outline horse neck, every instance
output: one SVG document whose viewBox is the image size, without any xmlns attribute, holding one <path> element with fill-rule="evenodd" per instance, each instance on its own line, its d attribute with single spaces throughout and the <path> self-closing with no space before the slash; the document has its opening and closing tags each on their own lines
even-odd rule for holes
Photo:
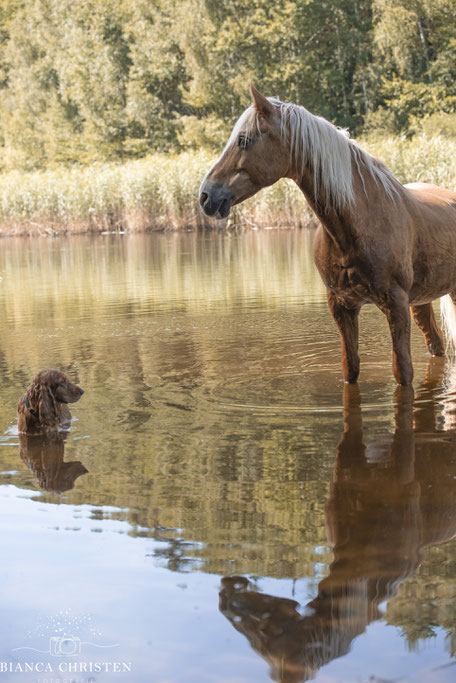
<svg viewBox="0 0 456 683">
<path fill-rule="evenodd" d="M 296 165 L 297 170 L 291 173 L 290 177 L 295 181 L 305 196 L 307 201 L 325 229 L 327 236 L 334 242 L 341 252 L 348 252 L 358 236 L 358 226 L 364 223 L 368 214 L 367 195 L 372 196 L 372 193 L 378 191 L 373 178 L 369 177 L 361 177 L 360 172 L 353 161 L 352 166 L 354 194 L 355 199 L 353 203 L 348 202 L 344 205 L 339 207 L 335 206 L 333 201 L 327 196 L 325 188 L 321 183 L 315 184 L 313 169 L 308 165 L 304 165 L 303 171 L 298 158 Z"/>
</svg>

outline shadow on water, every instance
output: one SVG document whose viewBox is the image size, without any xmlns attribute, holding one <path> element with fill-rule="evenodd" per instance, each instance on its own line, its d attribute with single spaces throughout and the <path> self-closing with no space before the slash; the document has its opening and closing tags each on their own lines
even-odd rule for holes
<svg viewBox="0 0 456 683">
<path fill-rule="evenodd" d="M 19 434 L 20 457 L 33 474 L 40 488 L 51 493 L 61 493 L 73 489 L 76 479 L 89 471 L 80 461 L 64 462 L 65 441 L 67 434 L 63 432 L 51 432 L 43 435 L 33 435 Z"/>
<path fill-rule="evenodd" d="M 443 401 L 446 430 L 437 430 L 437 417 L 443 369 L 442 359 L 431 359 L 425 380 L 414 397 L 412 388 L 398 387 L 394 395 L 395 432 L 366 443 L 362 421 L 362 402 L 358 385 L 345 385 L 343 391 L 343 409 L 344 429 L 337 449 L 333 477 L 325 509 L 325 519 L 328 541 L 332 545 L 333 559 L 327 576 L 319 583 L 317 596 L 302 609 L 297 601 L 260 593 L 249 588 L 249 581 L 240 575 L 222 578 L 219 608 L 236 630 L 245 635 L 253 649 L 268 662 L 272 679 L 285 683 L 295 683 L 313 678 L 321 667 L 349 652 L 354 640 L 365 631 L 369 624 L 384 617 L 379 605 L 396 595 L 399 584 L 414 573 L 422 561 L 425 548 L 447 542 L 456 534 L 456 432 L 455 407 L 446 396 Z"/>
</svg>

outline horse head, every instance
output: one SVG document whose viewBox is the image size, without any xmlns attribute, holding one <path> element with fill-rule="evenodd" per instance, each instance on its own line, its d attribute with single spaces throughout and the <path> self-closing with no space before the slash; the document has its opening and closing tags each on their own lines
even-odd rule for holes
<svg viewBox="0 0 456 683">
<path fill-rule="evenodd" d="M 228 141 L 219 159 L 206 175 L 201 185 L 199 193 L 199 202 L 205 214 L 219 218 L 225 218 L 229 215 L 231 207 L 254 195 L 262 188 L 273 184 L 289 172 L 290 162 L 289 152 L 283 140 L 280 108 L 274 105 L 274 101 L 265 97 L 251 85 L 252 104 L 241 116 L 235 125 Z"/>
</svg>

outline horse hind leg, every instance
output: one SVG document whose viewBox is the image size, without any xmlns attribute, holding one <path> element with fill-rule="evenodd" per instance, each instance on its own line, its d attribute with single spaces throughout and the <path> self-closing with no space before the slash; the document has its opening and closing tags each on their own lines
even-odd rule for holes
<svg viewBox="0 0 456 683">
<path fill-rule="evenodd" d="M 448 349 L 451 356 L 456 356 L 456 291 L 444 296 L 440 300 L 440 307 L 442 328 L 445 334 Z"/>
<path fill-rule="evenodd" d="M 425 339 L 426 346 L 429 352 L 433 356 L 444 356 L 444 345 L 441 331 L 437 324 L 435 317 L 433 308 L 431 303 L 420 305 L 410 307 L 410 308 L 413 319 L 416 324 L 423 334 Z"/>
</svg>

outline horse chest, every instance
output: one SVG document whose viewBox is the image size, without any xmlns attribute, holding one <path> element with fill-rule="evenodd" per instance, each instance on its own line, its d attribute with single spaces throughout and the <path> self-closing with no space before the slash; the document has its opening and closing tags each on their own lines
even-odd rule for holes
<svg viewBox="0 0 456 683">
<path fill-rule="evenodd" d="M 346 245 L 343 249 L 330 238 L 324 228 L 320 227 L 317 232 L 314 244 L 314 261 L 326 287 L 340 299 L 358 304 L 366 303 L 375 300 L 374 283 L 374 278 L 368 255 L 362 250 L 356 240 L 352 240 L 351 244 Z"/>
<path fill-rule="evenodd" d="M 373 300 L 372 281 L 361 267 L 353 265 L 343 265 L 339 263 L 334 263 L 323 271 L 320 271 L 324 282 L 328 289 L 343 299 L 360 302 L 367 302 Z"/>
</svg>

